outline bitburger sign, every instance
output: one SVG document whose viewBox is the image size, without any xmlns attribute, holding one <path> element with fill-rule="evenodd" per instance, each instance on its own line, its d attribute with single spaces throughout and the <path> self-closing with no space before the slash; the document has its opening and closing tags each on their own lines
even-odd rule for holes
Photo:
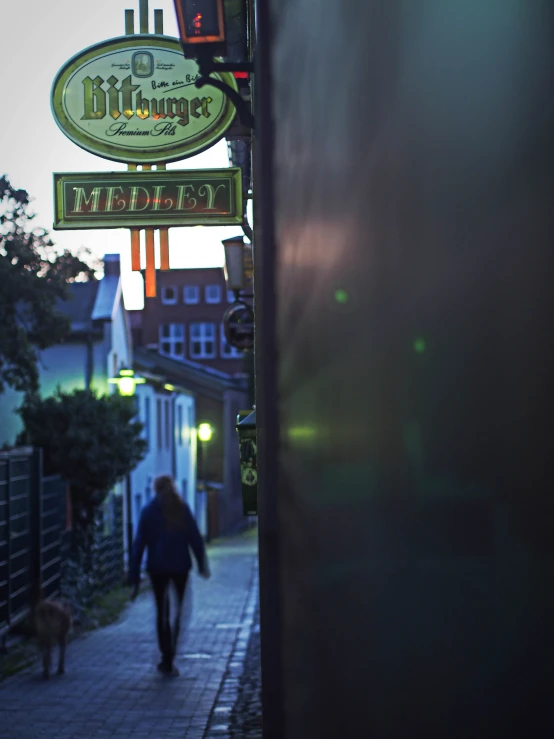
<svg viewBox="0 0 554 739">
<path fill-rule="evenodd" d="M 84 50 L 67 62 L 57 74 L 52 91 L 52 109 L 55 121 L 65 135 L 82 148 L 104 158 L 127 163 L 163 163 L 187 158 L 211 146 L 223 135 L 235 116 L 235 109 L 224 94 L 216 88 L 207 85 L 198 90 L 194 83 L 199 78 L 198 64 L 193 60 L 184 58 L 180 44 L 176 39 L 157 35 L 132 35 L 108 40 Z M 237 90 L 236 82 L 232 74 L 223 72 L 213 75 Z"/>
</svg>

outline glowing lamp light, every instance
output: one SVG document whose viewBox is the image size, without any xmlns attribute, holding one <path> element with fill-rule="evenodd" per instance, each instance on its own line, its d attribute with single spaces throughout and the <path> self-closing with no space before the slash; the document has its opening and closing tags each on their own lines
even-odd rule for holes
<svg viewBox="0 0 554 739">
<path fill-rule="evenodd" d="M 213 435 L 213 430 L 211 424 L 207 423 L 201 423 L 198 427 L 197 434 L 198 432 L 198 438 L 200 441 L 205 443 L 210 441 Z"/>
<path fill-rule="evenodd" d="M 180 39 L 187 57 L 195 47 L 208 48 L 216 55 L 224 54 L 226 37 L 225 27 L 224 0 L 174 0 Z"/>
<path fill-rule="evenodd" d="M 117 384 L 120 395 L 128 397 L 133 396 L 135 393 L 137 384 L 141 384 L 146 382 L 145 378 L 135 376 L 134 371 L 129 369 L 120 369 L 118 377 L 108 379 L 109 384 Z"/>
</svg>

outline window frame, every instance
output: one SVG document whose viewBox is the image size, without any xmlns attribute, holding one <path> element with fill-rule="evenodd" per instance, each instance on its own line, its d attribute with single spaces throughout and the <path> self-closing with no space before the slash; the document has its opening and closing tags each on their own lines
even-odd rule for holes
<svg viewBox="0 0 554 739">
<path fill-rule="evenodd" d="M 204 286 L 204 299 L 206 304 L 217 305 L 221 303 L 222 293 L 220 284 L 209 284 Z M 217 292 L 217 299 L 209 299 L 208 294 L 208 289 L 215 289 Z"/>
<path fill-rule="evenodd" d="M 162 286 L 160 295 L 161 303 L 164 305 L 177 305 L 178 299 L 178 290 L 177 286 Z M 174 294 L 174 299 L 167 299 L 165 294 L 167 290 L 173 290 Z"/>
<path fill-rule="evenodd" d="M 156 418 L 157 426 L 157 449 L 159 450 L 163 449 L 163 421 L 162 417 L 163 407 L 162 400 L 159 396 L 156 400 L 156 410 L 157 420 Z"/>
<path fill-rule="evenodd" d="M 183 408 L 181 404 L 176 404 L 177 416 L 176 420 L 177 432 L 177 446 L 183 446 Z"/>
<path fill-rule="evenodd" d="M 217 348 L 216 323 L 207 321 L 196 321 L 189 323 L 189 357 L 194 360 L 199 359 L 215 359 L 217 356 Z M 205 343 L 211 341 L 213 346 L 213 353 L 207 353 L 205 349 Z M 193 343 L 200 343 L 202 346 L 202 352 L 196 353 L 193 349 Z M 199 337 L 194 337 L 194 327 L 202 327 L 201 336 Z M 211 336 L 206 336 L 204 329 L 208 326 L 214 330 Z"/>
<path fill-rule="evenodd" d="M 160 323 L 158 327 L 158 349 L 161 355 L 171 358 L 178 359 L 185 358 L 186 334 L 185 323 Z M 181 353 L 174 352 L 174 348 L 176 343 L 180 343 L 182 347 Z M 163 336 L 163 327 L 169 326 L 169 336 Z M 170 351 L 166 352 L 162 346 L 165 342 L 170 345 Z M 180 335 L 176 335 L 174 330 L 177 326 L 182 330 Z"/>
<path fill-rule="evenodd" d="M 186 305 L 198 305 L 200 302 L 200 287 L 197 285 L 184 285 L 182 293 L 183 297 L 183 303 Z M 192 300 L 187 299 L 186 290 L 191 288 L 195 290 L 195 294 L 196 298 Z"/>
</svg>

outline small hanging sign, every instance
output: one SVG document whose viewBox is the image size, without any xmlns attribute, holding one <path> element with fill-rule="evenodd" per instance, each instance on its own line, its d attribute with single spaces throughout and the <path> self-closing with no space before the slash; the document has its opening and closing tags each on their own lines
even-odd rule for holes
<svg viewBox="0 0 554 739">
<path fill-rule="evenodd" d="M 54 190 L 55 212 L 54 229 L 136 228 L 204 225 L 208 226 L 235 225 L 242 223 L 242 188 L 240 168 L 201 170 L 171 170 L 92 173 L 54 173 Z"/>
</svg>

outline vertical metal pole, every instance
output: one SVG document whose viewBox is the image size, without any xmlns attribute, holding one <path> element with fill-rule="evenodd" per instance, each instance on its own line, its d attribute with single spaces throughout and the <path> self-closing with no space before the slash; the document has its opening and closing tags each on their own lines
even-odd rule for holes
<svg viewBox="0 0 554 739">
<path fill-rule="evenodd" d="M 139 0 L 139 34 L 149 34 L 148 25 L 148 10 L 148 0 Z"/>
<path fill-rule="evenodd" d="M 134 11 L 131 9 L 125 9 L 125 35 L 134 35 Z"/>
<path fill-rule="evenodd" d="M 278 484 L 280 444 L 278 409 L 277 338 L 276 329 L 276 245 L 274 215 L 274 148 L 275 144 L 273 124 L 271 56 L 272 52 L 270 7 L 266 0 L 255 0 L 255 55 L 254 96 L 256 128 L 253 141 L 255 226 L 254 243 L 254 271 L 256 330 L 255 356 L 258 459 L 258 517 L 262 670 L 263 739 L 284 739 L 284 720 L 280 556 L 280 535 L 278 509 Z"/>
<path fill-rule="evenodd" d="M 158 35 L 163 35 L 163 10 L 159 9 L 154 9 L 154 33 Z"/>
<path fill-rule="evenodd" d="M 30 575 L 30 596 L 31 606 L 34 606 L 38 598 L 42 584 L 42 519 L 43 497 L 42 464 L 42 449 L 34 449 L 30 461 L 29 497 L 30 507 L 30 546 L 31 552 Z"/>
<path fill-rule="evenodd" d="M 127 524 L 127 537 L 128 559 L 128 573 L 130 576 L 131 569 L 133 538 L 132 507 L 132 492 L 131 475 L 127 474 L 126 478 L 125 495 L 125 500 Z"/>
<path fill-rule="evenodd" d="M 11 531 L 12 527 L 11 520 L 11 510 L 12 512 L 11 497 L 12 483 L 11 479 L 12 471 L 11 454 L 8 454 L 7 463 L 7 479 L 6 502 L 6 548 L 7 570 L 7 584 L 6 589 L 7 611 L 7 623 L 10 624 L 12 607 L 11 599 L 12 593 L 12 540 Z"/>
<path fill-rule="evenodd" d="M 166 227 L 161 227 L 158 229 L 159 237 L 160 265 L 160 271 L 170 271 L 169 254 L 169 229 Z M 157 170 L 166 170 L 166 164 L 157 164 Z"/>
</svg>

